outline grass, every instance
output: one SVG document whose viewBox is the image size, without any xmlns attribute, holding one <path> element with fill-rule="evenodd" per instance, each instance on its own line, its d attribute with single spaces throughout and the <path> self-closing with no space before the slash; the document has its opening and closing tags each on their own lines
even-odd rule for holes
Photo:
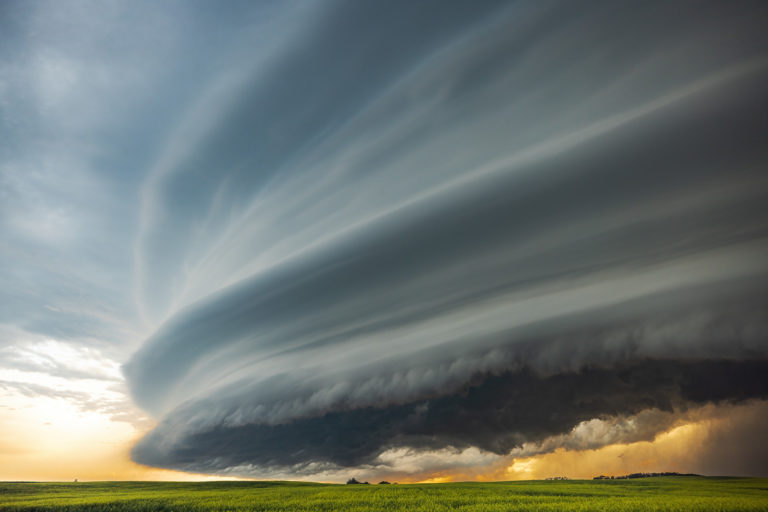
<svg viewBox="0 0 768 512">
<path fill-rule="evenodd" d="M 0 483 L 0 511 L 108 511 L 112 512 L 259 511 L 279 512 L 298 511 L 400 511 L 431 512 L 454 511 L 474 512 L 519 511 L 764 511 L 768 510 L 768 479 L 683 477 L 660 477 L 634 480 L 582 481 L 546 481 L 353 486 L 289 482 L 216 482 L 194 483 L 126 482 L 62 483 Z"/>
</svg>

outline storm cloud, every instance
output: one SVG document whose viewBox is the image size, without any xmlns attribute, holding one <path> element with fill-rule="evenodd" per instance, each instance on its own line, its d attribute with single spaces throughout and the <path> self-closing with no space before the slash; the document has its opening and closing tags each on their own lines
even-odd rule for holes
<svg viewBox="0 0 768 512">
<path fill-rule="evenodd" d="M 143 320 L 154 331 L 124 367 L 134 400 L 160 422 L 133 450 L 133 459 L 149 465 L 203 472 L 315 474 L 329 469 L 374 466 L 386 450 L 478 450 L 502 456 L 529 443 L 546 443 L 593 419 L 611 421 L 656 410 L 674 416 L 699 405 L 768 399 L 768 116 L 768 39 L 764 29 L 768 8 L 760 2 L 440 2 L 283 3 L 267 7 L 236 3 L 209 21 L 212 44 L 198 59 L 206 71 L 185 87 L 181 110 L 147 169 L 135 244 L 135 297 Z M 615 435 L 610 442 L 635 441 L 669 427 L 669 418 L 643 431 Z M 207 8 L 194 4 L 185 15 L 201 24 Z"/>
</svg>

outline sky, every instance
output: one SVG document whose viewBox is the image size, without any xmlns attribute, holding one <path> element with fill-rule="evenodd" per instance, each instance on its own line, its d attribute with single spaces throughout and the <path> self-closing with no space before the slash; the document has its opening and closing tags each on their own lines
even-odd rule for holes
<svg viewBox="0 0 768 512">
<path fill-rule="evenodd" d="M 402 481 L 504 480 L 660 471 L 768 477 L 768 309 L 768 4 L 758 1 L 518 1 L 394 0 L 178 1 L 0 0 L 0 480 L 176 480 L 218 478 Z"/>
</svg>

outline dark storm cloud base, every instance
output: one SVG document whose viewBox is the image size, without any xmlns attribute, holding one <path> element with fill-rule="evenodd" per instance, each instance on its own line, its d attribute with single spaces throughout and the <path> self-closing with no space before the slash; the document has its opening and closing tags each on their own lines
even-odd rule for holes
<svg viewBox="0 0 768 512">
<path fill-rule="evenodd" d="M 605 368 L 593 366 L 574 372 L 543 376 L 527 369 L 499 375 L 478 376 L 459 393 L 387 408 L 368 408 L 328 413 L 320 417 L 295 420 L 282 425 L 250 425 L 233 428 L 219 428 L 195 434 L 170 445 L 162 436 L 162 427 L 142 440 L 132 451 L 137 462 L 149 465 L 198 471 L 221 471 L 234 466 L 254 465 L 264 468 L 298 470 L 309 461 L 330 463 L 334 466 L 355 466 L 371 463 L 384 449 L 404 446 L 420 449 L 461 448 L 473 446 L 502 455 L 528 441 L 540 441 L 550 436 L 566 433 L 578 423 L 594 418 L 632 415 L 647 409 L 677 411 L 710 402 L 736 402 L 757 398 L 768 398 L 768 359 L 750 361 L 700 361 L 646 360 Z"/>
</svg>

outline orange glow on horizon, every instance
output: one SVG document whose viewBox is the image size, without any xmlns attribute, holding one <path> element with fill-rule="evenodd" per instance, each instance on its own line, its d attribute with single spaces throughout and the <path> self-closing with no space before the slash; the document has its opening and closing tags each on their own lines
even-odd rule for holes
<svg viewBox="0 0 768 512">
<path fill-rule="evenodd" d="M 142 466 L 130 460 L 130 448 L 145 432 L 124 421 L 113 421 L 109 415 L 97 411 L 84 412 L 65 400 L 45 397 L 28 397 L 11 394 L 4 396 L 0 416 L 0 481 L 61 481 L 130 480 L 192 481 L 234 479 L 208 475 L 194 474 Z"/>
</svg>

